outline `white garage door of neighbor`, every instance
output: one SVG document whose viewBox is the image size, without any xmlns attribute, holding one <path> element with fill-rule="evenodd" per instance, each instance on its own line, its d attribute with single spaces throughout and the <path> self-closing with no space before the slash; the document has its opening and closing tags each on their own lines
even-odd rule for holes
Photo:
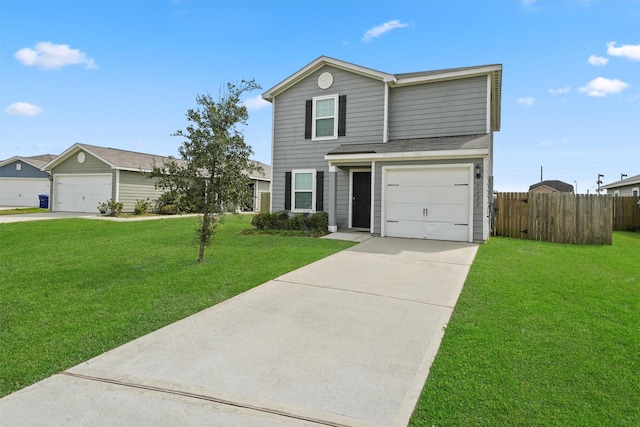
<svg viewBox="0 0 640 427">
<path fill-rule="evenodd" d="M 54 175 L 54 191 L 53 210 L 57 211 L 78 212 L 98 212 L 97 206 L 101 203 L 106 202 L 112 198 L 112 174 L 88 174 L 86 175 Z"/>
<path fill-rule="evenodd" d="M 50 189 L 50 183 L 48 178 L 0 178 L 0 206 L 31 207 L 39 207 L 39 195 L 49 195 Z"/>
<path fill-rule="evenodd" d="M 472 205 L 470 200 L 473 183 L 469 167 L 387 169 L 384 184 L 385 198 L 385 232 L 387 236 L 472 242 Z"/>
</svg>

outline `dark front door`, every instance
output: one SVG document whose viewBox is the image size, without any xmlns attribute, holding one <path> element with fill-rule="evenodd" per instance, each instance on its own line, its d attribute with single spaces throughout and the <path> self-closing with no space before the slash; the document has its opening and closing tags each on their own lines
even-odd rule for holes
<svg viewBox="0 0 640 427">
<path fill-rule="evenodd" d="M 370 228 L 371 196 L 371 172 L 353 172 L 352 205 L 352 227 L 363 228 Z"/>
</svg>

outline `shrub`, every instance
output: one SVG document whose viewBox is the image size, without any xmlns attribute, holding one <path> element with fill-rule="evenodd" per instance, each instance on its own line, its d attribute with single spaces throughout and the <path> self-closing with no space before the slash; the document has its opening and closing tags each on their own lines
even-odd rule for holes
<svg viewBox="0 0 640 427">
<path fill-rule="evenodd" d="M 145 199 L 138 199 L 136 200 L 136 204 L 134 208 L 134 214 L 137 215 L 143 215 L 151 211 L 151 204 L 149 198 Z"/>
<path fill-rule="evenodd" d="M 328 213 L 321 211 L 313 214 L 309 217 L 309 227 L 312 231 L 316 232 L 327 233 L 328 231 Z"/>
<path fill-rule="evenodd" d="M 281 211 L 276 213 L 265 212 L 256 214 L 252 219 L 252 225 L 259 230 L 296 230 L 304 232 L 311 232 L 317 234 L 324 234 L 328 232 L 328 214 L 325 212 L 317 212 L 313 214 L 305 213 L 290 215 L 289 211 Z"/>
<path fill-rule="evenodd" d="M 178 213 L 178 210 L 175 204 L 167 204 L 165 205 L 164 205 L 159 209 L 158 213 L 162 215 L 174 215 Z"/>
<path fill-rule="evenodd" d="M 289 218 L 289 225 L 290 229 L 303 231 L 307 231 L 309 230 L 307 218 L 310 216 L 307 214 L 295 214 L 293 217 Z"/>
<path fill-rule="evenodd" d="M 105 202 L 100 203 L 97 208 L 101 214 L 105 214 L 111 216 L 118 216 L 122 214 L 123 204 L 112 199 Z"/>
</svg>

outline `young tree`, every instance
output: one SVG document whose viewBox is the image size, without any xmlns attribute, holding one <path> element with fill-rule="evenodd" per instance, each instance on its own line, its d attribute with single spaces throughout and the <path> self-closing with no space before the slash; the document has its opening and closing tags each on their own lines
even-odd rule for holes
<svg viewBox="0 0 640 427">
<path fill-rule="evenodd" d="M 199 241 L 198 263 L 203 261 L 205 248 L 210 242 L 214 234 L 223 210 L 246 204 L 251 198 L 248 173 L 262 170 L 258 165 L 250 160 L 253 150 L 245 142 L 239 126 L 247 124 L 248 114 L 247 109 L 240 101 L 241 94 L 261 88 L 253 79 L 249 81 L 242 80 L 239 84 L 227 83 L 226 88 L 220 90 L 219 100 L 215 101 L 210 94 L 198 95 L 196 99 L 198 105 L 197 109 L 189 109 L 186 115 L 190 123 L 185 131 L 179 130 L 172 135 L 185 138 L 179 150 L 181 159 L 173 159 L 166 161 L 161 165 L 154 165 L 151 175 L 157 179 L 157 187 L 169 192 L 174 199 L 179 210 L 201 213 L 197 230 Z"/>
</svg>

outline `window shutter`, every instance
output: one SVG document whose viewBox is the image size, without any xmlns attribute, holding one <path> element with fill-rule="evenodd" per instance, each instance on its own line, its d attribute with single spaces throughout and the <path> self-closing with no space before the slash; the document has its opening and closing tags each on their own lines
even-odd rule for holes
<svg viewBox="0 0 640 427">
<path fill-rule="evenodd" d="M 312 108 L 313 102 L 312 100 L 308 100 L 306 101 L 305 112 L 305 139 L 311 139 L 312 137 Z"/>
<path fill-rule="evenodd" d="M 287 210 L 291 210 L 291 193 L 292 173 L 290 172 L 286 172 L 285 175 L 285 192 L 284 209 Z"/>
<path fill-rule="evenodd" d="M 323 211 L 323 195 L 324 191 L 323 187 L 324 183 L 324 175 L 323 171 L 317 171 L 316 174 L 316 211 Z"/>
<path fill-rule="evenodd" d="M 346 104 L 347 100 L 346 95 L 339 96 L 338 119 L 338 136 L 346 136 Z"/>
</svg>

